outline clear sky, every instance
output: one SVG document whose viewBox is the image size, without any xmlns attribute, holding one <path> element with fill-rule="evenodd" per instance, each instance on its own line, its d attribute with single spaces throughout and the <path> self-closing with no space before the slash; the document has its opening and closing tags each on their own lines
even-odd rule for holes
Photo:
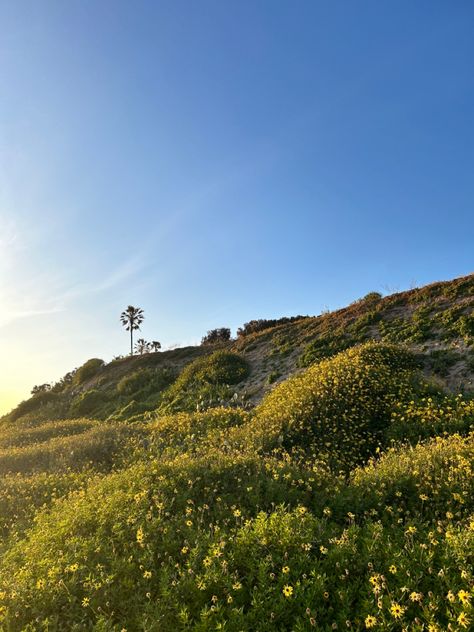
<svg viewBox="0 0 474 632">
<path fill-rule="evenodd" d="M 219 326 L 235 328 L 249 319 L 313 313 L 342 306 L 370 291 L 391 291 L 467 274 L 474 270 L 474 2 L 400 1 L 160 0 L 0 1 L 0 412 L 26 396 L 34 384 L 54 380 L 91 357 L 111 358 L 128 350 L 128 334 L 120 328 L 119 314 L 129 303 L 144 308 L 143 337 L 162 341 L 163 346 L 196 343 L 208 329 Z"/>
</svg>

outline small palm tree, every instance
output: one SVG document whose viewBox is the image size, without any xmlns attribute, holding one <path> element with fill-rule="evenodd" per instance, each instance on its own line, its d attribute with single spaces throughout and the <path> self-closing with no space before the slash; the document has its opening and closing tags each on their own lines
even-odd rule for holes
<svg viewBox="0 0 474 632">
<path fill-rule="evenodd" d="M 140 330 L 140 324 L 143 322 L 144 318 L 143 310 L 129 305 L 126 310 L 122 312 L 120 317 L 121 323 L 127 331 L 130 331 L 130 354 L 133 355 L 133 330 Z"/>
<path fill-rule="evenodd" d="M 142 338 L 141 338 L 139 339 L 138 339 L 135 345 L 135 349 L 138 354 L 142 355 L 149 352 L 149 343 Z"/>
<path fill-rule="evenodd" d="M 158 341 L 152 341 L 149 345 L 153 352 L 157 352 L 160 348 L 161 350 L 161 343 Z"/>
</svg>

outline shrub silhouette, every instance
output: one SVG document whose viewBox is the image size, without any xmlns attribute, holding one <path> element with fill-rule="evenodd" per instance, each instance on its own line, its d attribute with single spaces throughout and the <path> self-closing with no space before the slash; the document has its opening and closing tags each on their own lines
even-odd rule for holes
<svg viewBox="0 0 474 632">
<path fill-rule="evenodd" d="M 208 331 L 201 341 L 201 345 L 210 345 L 215 344 L 221 342 L 226 342 L 230 340 L 231 336 L 231 330 L 228 328 L 219 328 Z"/>
</svg>

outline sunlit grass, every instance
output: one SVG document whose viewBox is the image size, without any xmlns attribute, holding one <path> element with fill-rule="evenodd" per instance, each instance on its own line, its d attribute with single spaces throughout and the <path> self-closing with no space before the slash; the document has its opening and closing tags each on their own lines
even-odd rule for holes
<svg viewBox="0 0 474 632">
<path fill-rule="evenodd" d="M 0 628 L 8 632 L 24 630 L 129 630 L 264 631 L 353 629 L 408 630 L 468 630 L 473 619 L 474 467 L 473 400 L 445 394 L 423 377 L 412 354 L 397 346 L 368 343 L 321 362 L 274 388 L 254 411 L 218 406 L 201 411 L 155 412 L 139 423 L 109 423 L 86 419 L 39 421 L 30 416 L 0 428 L 0 526 L 3 536 L 0 571 Z M 154 372 L 136 375 L 123 389 L 143 389 Z M 191 378 L 185 390 L 185 409 L 197 392 Z M 197 363 L 199 370 L 221 368 L 211 361 Z"/>
</svg>

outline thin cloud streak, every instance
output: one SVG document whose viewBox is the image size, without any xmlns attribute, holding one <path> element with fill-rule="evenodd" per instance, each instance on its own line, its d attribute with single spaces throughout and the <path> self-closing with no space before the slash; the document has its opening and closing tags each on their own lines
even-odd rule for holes
<svg viewBox="0 0 474 632">
<path fill-rule="evenodd" d="M 58 307 L 42 309 L 34 309 L 23 311 L 16 311 L 10 312 L 5 316 L 0 316 L 0 328 L 6 327 L 19 320 L 38 316 L 47 315 L 63 312 L 65 309 Z"/>
</svg>

